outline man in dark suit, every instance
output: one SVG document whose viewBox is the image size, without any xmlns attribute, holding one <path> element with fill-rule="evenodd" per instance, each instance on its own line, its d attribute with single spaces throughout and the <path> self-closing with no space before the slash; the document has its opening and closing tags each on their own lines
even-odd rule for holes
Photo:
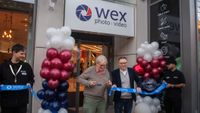
<svg viewBox="0 0 200 113">
<path fill-rule="evenodd" d="M 118 60 L 119 68 L 113 71 L 112 74 L 112 81 L 113 87 L 128 88 L 134 88 L 134 82 L 135 80 L 138 86 L 139 84 L 140 84 L 139 79 L 136 73 L 132 68 L 128 68 L 127 65 L 128 60 L 127 59 L 126 57 L 120 57 Z M 114 95 L 114 99 L 113 99 L 115 103 L 114 104 L 115 113 L 131 113 L 133 104 L 133 99 L 135 102 L 136 98 L 135 94 L 131 93 L 115 91 Z M 141 91 L 141 88 L 138 87 L 137 90 L 137 91 Z"/>
</svg>

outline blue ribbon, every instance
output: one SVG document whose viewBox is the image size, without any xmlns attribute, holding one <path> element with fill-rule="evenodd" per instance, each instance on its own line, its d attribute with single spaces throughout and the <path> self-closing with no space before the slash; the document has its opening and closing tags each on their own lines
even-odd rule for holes
<svg viewBox="0 0 200 113">
<path fill-rule="evenodd" d="M 15 91 L 20 90 L 31 89 L 31 86 L 29 85 L 0 85 L 0 91 Z"/>
<path fill-rule="evenodd" d="M 0 85 L 0 91 L 17 91 L 21 90 L 30 89 L 32 96 L 36 98 L 38 100 L 40 100 L 37 96 L 36 92 L 34 91 L 30 85 Z"/>
<path fill-rule="evenodd" d="M 153 95 L 161 93 L 161 91 L 167 87 L 167 83 L 163 82 L 158 88 L 151 92 L 149 92 L 143 91 L 138 93 L 138 94 L 145 95 Z M 130 88 L 122 88 L 114 87 L 112 88 L 111 88 L 109 92 L 109 96 L 113 95 L 112 94 L 112 90 L 113 91 L 128 92 L 129 93 L 137 93 L 136 89 Z"/>
</svg>

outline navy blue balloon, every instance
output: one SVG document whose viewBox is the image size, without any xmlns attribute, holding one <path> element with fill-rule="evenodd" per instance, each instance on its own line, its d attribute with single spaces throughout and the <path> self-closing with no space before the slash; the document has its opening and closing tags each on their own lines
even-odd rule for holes
<svg viewBox="0 0 200 113">
<path fill-rule="evenodd" d="M 43 89 L 39 90 L 37 93 L 37 97 L 40 99 L 44 99 L 45 95 L 45 90 Z"/>
<path fill-rule="evenodd" d="M 49 108 L 50 103 L 46 100 L 43 100 L 41 104 L 41 107 L 46 110 L 46 109 L 50 109 Z"/>
<path fill-rule="evenodd" d="M 49 89 L 48 84 L 48 80 L 44 80 L 42 83 L 42 87 L 45 89 Z"/>
<path fill-rule="evenodd" d="M 49 89 L 45 91 L 45 99 L 49 101 L 54 99 L 56 96 L 56 92 L 52 90 Z"/>
<path fill-rule="evenodd" d="M 67 108 L 68 106 L 68 100 L 66 99 L 60 102 L 60 107 L 63 108 Z"/>
<path fill-rule="evenodd" d="M 63 82 L 62 81 L 59 85 L 58 90 L 61 91 L 67 91 L 67 90 L 69 86 L 69 85 L 67 81 Z"/>
<path fill-rule="evenodd" d="M 51 103 L 50 101 L 49 108 L 52 112 L 55 112 L 59 110 L 60 108 L 60 103 L 57 101 L 52 101 Z"/>
<path fill-rule="evenodd" d="M 67 99 L 67 92 L 58 92 L 58 100 L 61 101 L 65 99 Z"/>
</svg>

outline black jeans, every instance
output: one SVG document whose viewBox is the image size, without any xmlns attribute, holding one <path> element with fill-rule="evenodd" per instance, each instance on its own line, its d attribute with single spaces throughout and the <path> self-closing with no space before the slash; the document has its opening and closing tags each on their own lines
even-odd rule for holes
<svg viewBox="0 0 200 113">
<path fill-rule="evenodd" d="M 166 96 L 164 100 L 165 109 L 166 113 L 181 113 L 181 106 L 182 102 L 180 101 L 182 101 L 181 98 L 182 97 L 168 97 Z"/>
<path fill-rule="evenodd" d="M 25 105 L 23 106 L 11 107 L 7 107 L 1 106 L 1 113 L 27 113 L 27 105 Z"/>
<path fill-rule="evenodd" d="M 115 113 L 131 113 L 133 104 L 133 100 L 131 99 L 121 99 L 120 101 L 116 101 L 114 105 Z"/>
</svg>

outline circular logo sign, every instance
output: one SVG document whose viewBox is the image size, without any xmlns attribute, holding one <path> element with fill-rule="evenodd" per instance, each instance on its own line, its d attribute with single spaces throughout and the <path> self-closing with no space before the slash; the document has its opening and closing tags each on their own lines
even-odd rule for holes
<svg viewBox="0 0 200 113">
<path fill-rule="evenodd" d="M 91 18 L 92 14 L 92 12 L 90 8 L 86 5 L 82 4 L 83 5 L 79 5 L 76 9 L 76 16 L 82 21 L 87 21 Z"/>
</svg>

